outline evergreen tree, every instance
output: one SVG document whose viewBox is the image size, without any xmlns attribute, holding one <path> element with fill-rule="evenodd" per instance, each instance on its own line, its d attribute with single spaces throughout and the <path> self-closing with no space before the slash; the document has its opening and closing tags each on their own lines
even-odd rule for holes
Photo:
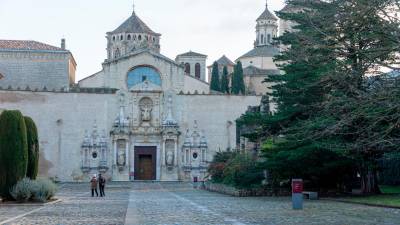
<svg viewBox="0 0 400 225">
<path fill-rule="evenodd" d="M 26 127 L 23 115 L 18 111 L 4 111 L 0 116 L 0 196 L 6 199 L 10 199 L 11 197 L 9 192 L 11 187 L 17 183 L 21 179 L 25 177 L 27 171 L 28 157 L 28 153 L 27 136 Z"/>
<path fill-rule="evenodd" d="M 275 84 L 271 96 L 278 107 L 278 112 L 264 119 L 260 135 L 271 142 L 263 144 L 267 159 L 265 165 L 277 179 L 289 179 L 299 175 L 318 184 L 324 176 L 337 177 L 334 187 L 345 182 L 353 169 L 349 165 L 349 170 L 342 171 L 339 178 L 338 174 L 324 173 L 314 174 L 321 168 L 326 168 L 334 172 L 346 167 L 342 162 L 354 162 L 361 177 L 362 189 L 363 193 L 380 193 L 377 178 L 377 161 L 385 152 L 398 151 L 400 142 L 397 122 L 399 118 L 399 101 L 398 88 L 383 88 L 368 85 L 369 75 L 379 75 L 384 67 L 393 68 L 399 64 L 399 19 L 393 16 L 399 9 L 399 0 L 347 0 L 313 1 L 293 0 L 288 2 L 304 10 L 294 13 L 278 13 L 279 18 L 295 22 L 295 32 L 286 33 L 278 39 L 283 44 L 290 47 L 276 58 L 280 68 L 285 74 L 270 77 L 267 81 Z M 315 158 L 319 164 L 301 163 L 296 168 L 294 162 Z M 321 152 L 331 157 L 322 157 Z"/>
<path fill-rule="evenodd" d="M 227 66 L 224 66 L 223 71 L 221 82 L 221 92 L 225 93 L 229 93 L 229 88 L 228 71 Z"/>
<path fill-rule="evenodd" d="M 36 179 L 38 173 L 39 153 L 39 145 L 37 128 L 33 120 L 29 117 L 24 117 L 26 126 L 27 133 L 28 151 L 28 161 L 27 172 L 26 176 L 32 180 Z"/>
<path fill-rule="evenodd" d="M 235 65 L 232 80 L 232 93 L 235 94 L 245 94 L 245 88 L 243 74 L 243 69 L 242 64 L 239 60 L 238 63 Z"/>
<path fill-rule="evenodd" d="M 212 71 L 212 75 L 211 80 L 210 89 L 214 91 L 220 91 L 220 83 L 219 70 L 218 63 L 216 62 L 213 63 Z"/>
</svg>

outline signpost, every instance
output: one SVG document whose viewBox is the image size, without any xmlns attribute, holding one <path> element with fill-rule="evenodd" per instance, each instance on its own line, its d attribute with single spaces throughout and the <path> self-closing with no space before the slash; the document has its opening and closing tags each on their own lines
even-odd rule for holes
<svg viewBox="0 0 400 225">
<path fill-rule="evenodd" d="M 303 180 L 301 179 L 293 179 L 292 182 L 292 199 L 293 209 L 295 210 L 299 210 L 303 209 Z"/>
</svg>

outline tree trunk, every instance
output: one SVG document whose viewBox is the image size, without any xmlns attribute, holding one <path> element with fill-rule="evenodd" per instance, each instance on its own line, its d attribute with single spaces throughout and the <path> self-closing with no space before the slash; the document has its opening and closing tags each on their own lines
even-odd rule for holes
<svg viewBox="0 0 400 225">
<path fill-rule="evenodd" d="M 377 194 L 381 194 L 381 192 L 378 184 L 377 171 L 375 168 L 371 168 L 371 166 L 364 166 L 363 170 L 362 170 L 360 175 L 361 177 L 361 193 L 366 195 Z"/>
</svg>

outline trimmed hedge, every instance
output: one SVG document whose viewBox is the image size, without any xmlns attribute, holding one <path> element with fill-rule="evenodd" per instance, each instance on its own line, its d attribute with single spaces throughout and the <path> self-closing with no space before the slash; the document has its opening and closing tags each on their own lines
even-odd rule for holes
<svg viewBox="0 0 400 225">
<path fill-rule="evenodd" d="M 32 180 L 36 179 L 38 172 L 39 154 L 39 150 L 38 133 L 37 128 L 33 120 L 29 117 L 24 117 L 25 121 L 27 134 L 28 152 L 28 163 L 26 176 Z"/>
<path fill-rule="evenodd" d="M 25 177 L 27 171 L 28 157 L 28 151 L 26 127 L 24 118 L 20 111 L 11 111 L 5 110 L 0 116 L 0 196 L 6 199 L 11 199 L 10 190 L 18 181 Z"/>
</svg>

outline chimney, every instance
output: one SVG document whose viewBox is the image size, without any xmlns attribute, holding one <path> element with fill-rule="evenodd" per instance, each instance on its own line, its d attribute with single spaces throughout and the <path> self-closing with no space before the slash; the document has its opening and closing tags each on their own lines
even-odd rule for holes
<svg viewBox="0 0 400 225">
<path fill-rule="evenodd" d="M 61 48 L 64 50 L 66 50 L 66 42 L 65 38 L 62 38 L 61 41 Z"/>
</svg>

